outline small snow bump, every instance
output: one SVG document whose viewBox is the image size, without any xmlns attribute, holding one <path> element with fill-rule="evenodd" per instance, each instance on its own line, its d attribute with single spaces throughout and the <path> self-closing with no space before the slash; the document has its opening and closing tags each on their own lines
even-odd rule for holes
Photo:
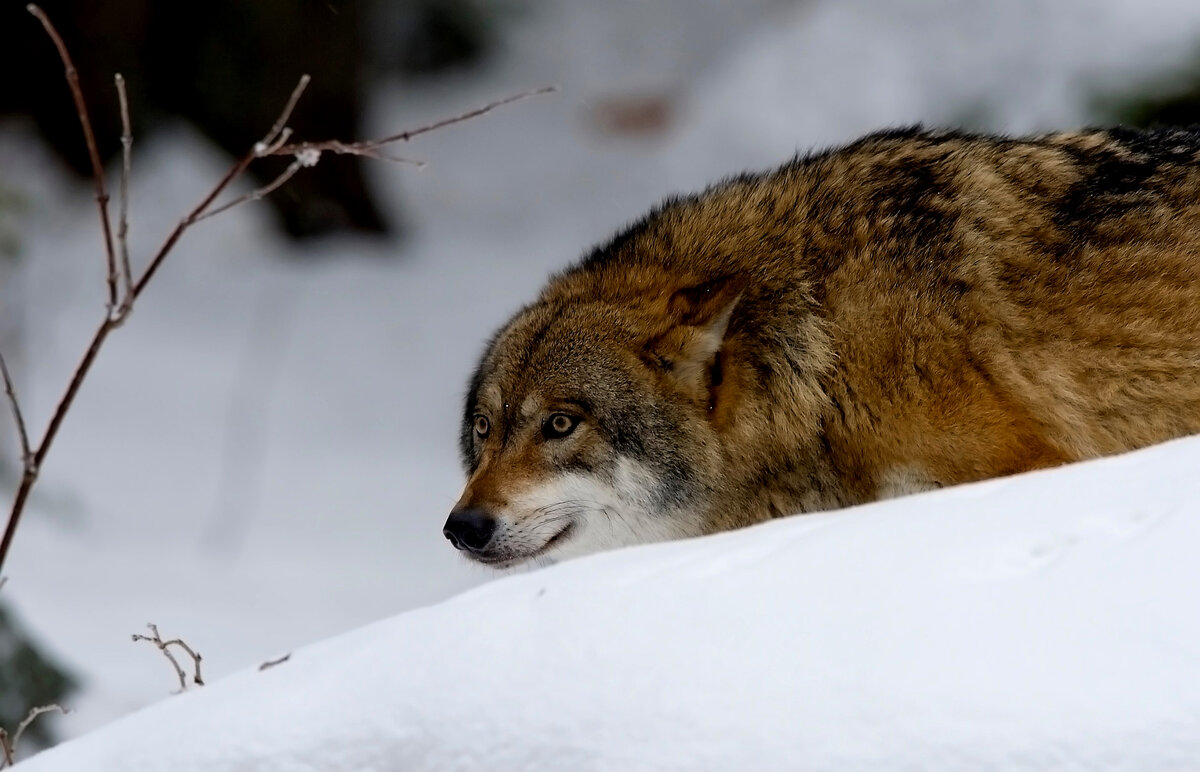
<svg viewBox="0 0 1200 772">
<path fill-rule="evenodd" d="M 306 148 L 299 151 L 294 155 L 296 160 L 302 167 L 313 167 L 319 162 L 321 155 L 321 151 L 314 148 Z"/>
</svg>

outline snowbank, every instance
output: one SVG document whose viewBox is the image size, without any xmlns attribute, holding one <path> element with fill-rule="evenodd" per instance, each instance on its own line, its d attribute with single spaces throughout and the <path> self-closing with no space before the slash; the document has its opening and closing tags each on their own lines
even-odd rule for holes
<svg viewBox="0 0 1200 772">
<path fill-rule="evenodd" d="M 619 551 L 500 580 L 441 604 L 412 612 L 296 652 L 289 662 L 264 672 L 245 672 L 159 704 L 31 759 L 22 772 L 285 770 L 760 770 L 1174 770 L 1193 769 L 1200 752 L 1200 623 L 1194 594 L 1200 583 L 1200 437 L 1083 465 L 886 502 L 841 513 L 806 516 L 704 539 Z"/>
</svg>

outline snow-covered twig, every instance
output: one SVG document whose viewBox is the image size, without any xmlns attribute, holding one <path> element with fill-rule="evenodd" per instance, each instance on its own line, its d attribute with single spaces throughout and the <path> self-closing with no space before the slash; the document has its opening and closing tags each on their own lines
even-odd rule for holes
<svg viewBox="0 0 1200 772">
<path fill-rule="evenodd" d="M 163 640 L 156 625 L 148 622 L 147 627 L 151 631 L 151 635 L 132 634 L 131 638 L 134 642 L 145 641 L 153 643 L 164 655 L 169 661 L 173 667 L 179 680 L 180 686 L 179 692 L 185 691 L 187 687 L 187 678 L 184 670 L 169 649 L 172 645 L 180 647 L 193 660 L 193 682 L 197 685 L 204 685 L 201 673 L 201 655 L 190 647 L 186 642 L 178 638 Z"/>
</svg>

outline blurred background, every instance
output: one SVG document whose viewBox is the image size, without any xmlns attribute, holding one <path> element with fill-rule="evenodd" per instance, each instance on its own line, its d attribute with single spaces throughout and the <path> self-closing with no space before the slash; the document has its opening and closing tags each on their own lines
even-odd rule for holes
<svg viewBox="0 0 1200 772">
<path fill-rule="evenodd" d="M 160 654 L 129 639 L 151 621 L 200 650 L 210 680 L 359 625 L 442 599 L 494 576 L 459 559 L 440 533 L 462 481 L 455 446 L 461 394 L 485 338 L 556 270 L 664 197 L 887 126 L 917 122 L 1015 134 L 1098 124 L 1190 124 L 1200 116 L 1200 5 L 1190 0 L 738 0 L 609 0 L 339 0 L 300 2 L 215 0 L 192 8 L 148 0 L 47 0 L 45 6 L 75 55 L 113 185 L 119 138 L 113 71 L 129 80 L 136 129 L 130 225 L 134 260 L 144 262 L 175 223 L 270 125 L 302 72 L 314 80 L 292 123 L 300 139 L 350 139 L 388 135 L 530 88 L 553 84 L 560 90 L 420 138 L 397 150 L 427 167 L 329 158 L 266 201 L 241 207 L 190 230 L 97 364 L 51 454 L 12 552 L 0 596 L 0 725 L 12 727 L 31 705 L 60 700 L 75 713 L 43 724 L 36 743 L 78 734 L 167 695 L 175 678 Z M 14 371 L 32 429 L 39 435 L 105 308 L 103 253 L 77 122 L 54 50 L 18 2 L 0 11 L 0 346 Z M 20 466 L 7 422 L 0 427 L 0 489 L 10 498 Z"/>
</svg>

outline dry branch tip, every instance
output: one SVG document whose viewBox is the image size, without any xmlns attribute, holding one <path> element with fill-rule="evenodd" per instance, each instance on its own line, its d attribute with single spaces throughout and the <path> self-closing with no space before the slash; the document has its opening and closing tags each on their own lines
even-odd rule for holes
<svg viewBox="0 0 1200 772">
<path fill-rule="evenodd" d="M 289 661 L 292 655 L 290 652 L 275 659 L 266 661 L 260 664 L 258 668 L 259 672 L 264 671 Z"/>
<path fill-rule="evenodd" d="M 132 308 L 133 296 L 133 278 L 128 246 L 128 218 L 129 188 L 131 173 L 132 133 L 125 79 L 120 73 L 116 73 L 114 79 L 119 101 L 119 109 L 122 127 L 121 143 L 122 147 L 122 162 L 119 186 L 119 210 L 117 236 L 117 244 L 120 260 L 118 267 L 121 286 L 121 298 L 120 303 L 112 317 L 114 325 L 122 324 Z"/>
<path fill-rule="evenodd" d="M 26 716 L 18 725 L 14 733 L 10 735 L 6 729 L 0 726 L 0 768 L 14 766 L 16 750 L 25 731 L 37 718 L 46 713 L 55 712 L 66 715 L 72 711 L 57 704 L 48 704 L 32 708 Z"/>
<path fill-rule="evenodd" d="M 84 137 L 91 166 L 96 199 L 102 226 L 107 269 L 108 308 L 110 315 L 117 306 L 117 272 L 114 239 L 108 209 L 109 195 L 106 188 L 104 170 L 76 68 L 64 41 L 56 28 L 39 6 L 32 4 L 26 7 L 39 21 L 54 45 L 65 70 L 65 75 Z"/>
<path fill-rule="evenodd" d="M 2 375 L 5 390 L 14 419 L 22 453 L 23 470 L 26 475 L 36 474 L 36 463 L 31 447 L 23 415 L 16 392 L 12 377 L 2 353 L 0 351 L 0 375 Z"/>
<path fill-rule="evenodd" d="M 193 683 L 201 686 L 205 685 L 201 673 L 202 656 L 180 638 L 163 640 L 156 625 L 148 622 L 147 626 L 152 635 L 131 634 L 132 642 L 146 641 L 155 645 L 169 661 L 175 672 L 180 684 L 180 688 L 176 693 L 187 691 L 187 677 L 183 668 L 168 647 L 176 646 L 182 649 L 193 661 Z"/>
</svg>

